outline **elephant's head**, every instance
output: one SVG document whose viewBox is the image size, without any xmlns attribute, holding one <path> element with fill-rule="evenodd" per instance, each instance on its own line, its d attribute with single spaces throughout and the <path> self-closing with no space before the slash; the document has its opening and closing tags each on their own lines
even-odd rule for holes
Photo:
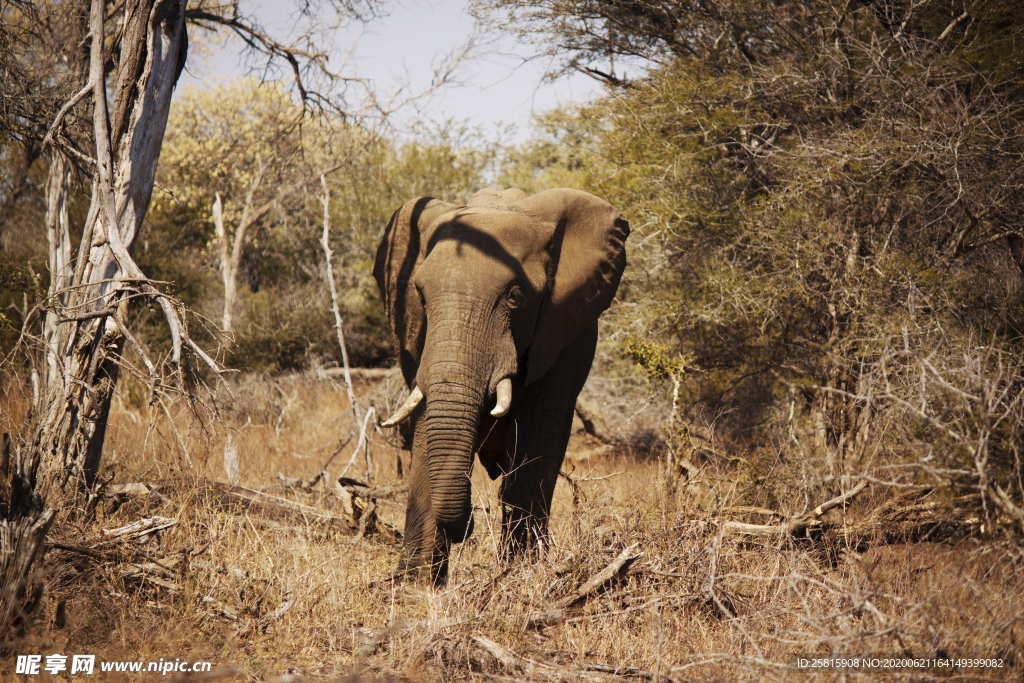
<svg viewBox="0 0 1024 683">
<path fill-rule="evenodd" d="M 463 540 L 470 521 L 469 474 L 482 420 L 499 418 L 514 410 L 521 389 L 545 375 L 566 346 L 589 327 L 611 302 L 625 264 L 624 243 L 630 227 L 607 202 L 580 190 L 554 189 L 528 197 L 519 190 L 483 190 L 462 207 L 426 197 L 408 202 L 393 215 L 377 253 L 374 272 L 399 344 L 400 364 L 411 393 L 405 404 L 385 424 L 391 425 L 415 415 L 414 458 L 423 458 L 429 479 L 429 511 L 438 529 L 451 541 Z"/>
</svg>

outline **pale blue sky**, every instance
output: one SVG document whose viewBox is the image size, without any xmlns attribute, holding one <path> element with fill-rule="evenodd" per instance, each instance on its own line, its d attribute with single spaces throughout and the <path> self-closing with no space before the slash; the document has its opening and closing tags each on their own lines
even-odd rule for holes
<svg viewBox="0 0 1024 683">
<path fill-rule="evenodd" d="M 504 36 L 482 48 L 477 55 L 456 72 L 463 85 L 447 86 L 395 115 L 398 127 L 404 128 L 417 119 L 441 120 L 454 117 L 481 127 L 485 134 L 492 136 L 504 125 L 515 126 L 510 142 L 529 138 L 533 115 L 561 105 L 586 101 L 600 95 L 601 85 L 582 75 L 561 78 L 555 83 L 542 83 L 544 73 L 551 65 L 545 60 L 524 61 L 535 49 Z M 389 3 L 388 16 L 364 24 L 325 32 L 320 42 L 331 45 L 331 66 L 345 74 L 369 78 L 377 91 L 393 96 L 406 84 L 405 92 L 420 92 L 430 84 L 433 63 L 463 44 L 473 25 L 465 0 L 401 0 Z M 230 40 L 206 55 L 200 49 L 190 56 L 184 83 L 199 85 L 215 82 L 219 78 L 232 78 L 247 72 L 239 40 Z M 275 38 L 285 41 L 297 32 L 289 1 L 251 0 L 242 5 L 254 14 Z"/>
</svg>

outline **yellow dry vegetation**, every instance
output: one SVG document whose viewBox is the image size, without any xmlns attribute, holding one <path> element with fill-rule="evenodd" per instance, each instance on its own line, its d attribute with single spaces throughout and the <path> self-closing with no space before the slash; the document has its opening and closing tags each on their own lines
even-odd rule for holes
<svg viewBox="0 0 1024 683">
<path fill-rule="evenodd" d="M 335 680 L 354 674 L 360 679 L 441 680 L 701 680 L 798 678 L 797 656 L 870 655 L 884 658 L 999 657 L 1006 669 L 957 669 L 958 674 L 1004 680 L 1020 674 L 1024 585 L 1019 547 L 996 540 L 902 543 L 893 537 L 861 548 L 839 542 L 724 536 L 719 521 L 727 518 L 763 522 L 757 510 L 738 507 L 729 463 L 705 463 L 683 480 L 662 459 L 575 433 L 554 502 L 553 546 L 541 557 L 503 567 L 497 560 L 496 486 L 479 467 L 473 473 L 476 532 L 469 542 L 454 548 L 450 583 L 442 590 L 390 581 L 400 547 L 371 534 L 357 540 L 314 519 L 283 519 L 224 505 L 203 481 L 228 481 L 223 453 L 229 435 L 237 450 L 238 483 L 342 516 L 345 504 L 319 483 L 306 491 L 288 482 L 312 479 L 332 454 L 331 478 L 341 473 L 352 454 L 350 414 L 342 385 L 307 374 L 273 378 L 245 376 L 223 389 L 220 412 L 198 419 L 183 405 L 171 405 L 172 421 L 133 390 L 120 393 L 112 412 L 105 471 L 118 483 L 159 484 L 159 495 L 103 500 L 90 515 L 69 515 L 54 525 L 45 567 L 46 592 L 37 623 L 18 652 L 93 653 L 100 660 L 206 659 L 218 680 Z M 382 490 L 402 485 L 409 458 L 379 435 L 372 440 L 372 486 Z M 550 615 L 624 549 L 635 544 L 636 559 L 606 584 L 563 613 Z M 102 532 L 157 515 L 178 523 L 138 541 L 112 541 Z M 398 390 L 394 379 L 358 382 L 359 399 L 383 406 Z M 840 516 L 850 524 L 869 515 L 877 502 L 869 486 Z M 384 496 L 377 504 L 382 520 L 401 527 L 403 497 Z M 24 397 L 10 385 L 2 398 L 6 424 L 25 414 Z M 360 455 L 344 474 L 366 481 L 366 464 Z M 923 669 L 887 673 L 918 677 Z"/>
</svg>

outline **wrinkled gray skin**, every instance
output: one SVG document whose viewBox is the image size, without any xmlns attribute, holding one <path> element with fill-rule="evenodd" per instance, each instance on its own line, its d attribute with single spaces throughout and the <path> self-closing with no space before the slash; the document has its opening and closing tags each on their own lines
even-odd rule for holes
<svg viewBox="0 0 1024 683">
<path fill-rule="evenodd" d="M 492 479 L 502 476 L 501 497 L 503 516 L 502 551 L 506 558 L 538 545 L 545 537 L 552 496 L 569 437 L 575 401 L 589 373 L 597 337 L 597 318 L 612 300 L 624 267 L 628 223 L 605 201 L 581 191 L 558 188 L 527 197 L 522 191 L 487 189 L 461 207 L 426 197 L 407 202 L 393 216 L 379 246 L 374 271 L 398 345 L 405 383 L 425 395 L 403 426 L 410 433 L 413 460 L 401 572 L 445 582 L 450 545 L 465 540 L 471 533 L 470 473 L 475 452 Z M 511 379 L 512 396 L 507 415 L 492 418 L 499 381 Z"/>
</svg>

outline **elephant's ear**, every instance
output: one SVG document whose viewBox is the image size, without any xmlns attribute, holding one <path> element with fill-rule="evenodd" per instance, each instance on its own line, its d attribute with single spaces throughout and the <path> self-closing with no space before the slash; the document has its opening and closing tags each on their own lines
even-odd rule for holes
<svg viewBox="0 0 1024 683">
<path fill-rule="evenodd" d="M 419 297 L 411 287 L 411 278 L 423 259 L 421 244 L 425 243 L 422 234 L 438 216 L 457 207 L 448 203 L 428 197 L 422 197 L 406 203 L 393 214 L 378 246 L 373 273 L 378 285 L 390 325 L 396 336 L 403 375 L 410 386 L 418 366 L 425 323 L 425 317 Z"/>
<path fill-rule="evenodd" d="M 629 225 L 608 202 L 586 192 L 568 189 L 555 189 L 536 194 L 519 202 L 519 208 L 529 215 L 554 226 L 550 249 L 552 256 L 553 282 L 549 282 L 550 293 L 542 305 L 533 342 L 529 352 L 526 384 L 531 383 L 545 374 L 555 362 L 563 348 L 594 323 L 599 315 L 611 304 L 626 263 L 625 242 L 630 230 Z"/>
</svg>

